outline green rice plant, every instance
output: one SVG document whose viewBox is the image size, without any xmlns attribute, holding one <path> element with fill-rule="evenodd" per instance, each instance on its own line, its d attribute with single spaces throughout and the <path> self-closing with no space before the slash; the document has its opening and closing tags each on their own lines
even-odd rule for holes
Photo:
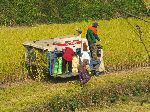
<svg viewBox="0 0 150 112">
<path fill-rule="evenodd" d="M 49 63 L 47 56 L 47 52 L 45 52 L 41 50 L 39 50 L 32 48 L 28 54 L 26 58 L 26 60 L 25 64 L 27 75 L 28 73 L 30 77 L 35 80 L 40 81 L 44 80 L 49 79 L 48 76 L 48 61 Z"/>
</svg>

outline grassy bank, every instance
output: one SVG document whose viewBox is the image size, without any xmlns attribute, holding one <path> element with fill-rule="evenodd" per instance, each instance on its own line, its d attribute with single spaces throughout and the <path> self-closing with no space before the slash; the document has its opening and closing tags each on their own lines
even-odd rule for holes
<svg viewBox="0 0 150 112">
<path fill-rule="evenodd" d="M 109 106 L 104 106 L 103 108 L 98 106 L 86 108 L 87 109 L 82 109 L 75 112 L 149 112 L 150 110 L 150 102 L 149 102 L 150 100 L 148 100 L 142 103 L 143 98 L 142 100 L 142 98 L 146 96 L 141 96 L 143 97 L 129 99 L 131 100 L 127 102 L 117 102 L 116 104 Z"/>
<path fill-rule="evenodd" d="M 82 37 L 84 38 L 86 33 L 87 27 L 93 22 L 91 21 L 87 22 L 76 23 L 66 24 L 59 24 L 43 25 L 39 25 L 31 27 L 17 27 L 13 28 L 7 27 L 1 27 L 0 30 L 0 40 L 1 38 L 0 45 L 1 45 L 0 50 L 0 81 L 4 81 L 4 79 L 12 80 L 7 76 L 16 77 L 20 79 L 21 79 L 24 73 L 22 68 L 23 64 L 24 57 L 24 49 L 22 45 L 22 43 L 26 41 L 33 40 L 46 39 L 59 36 L 74 34 L 76 28 L 80 28 L 83 32 Z M 113 19 L 108 21 L 106 20 L 98 21 L 99 23 L 98 33 L 101 39 L 99 43 L 103 45 L 104 53 L 104 59 L 105 65 L 111 66 L 116 65 L 127 65 L 135 63 L 142 62 L 147 60 L 147 54 L 145 51 L 144 47 L 141 43 L 139 38 L 132 27 L 128 24 L 126 20 L 121 18 L 117 18 L 119 19 Z M 143 41 L 148 49 L 149 51 L 150 45 L 149 43 L 150 39 L 150 25 L 147 23 L 133 18 L 129 18 L 128 20 L 134 27 L 138 24 L 141 28 Z M 145 18 L 146 20 L 150 20 L 150 18 Z"/>
<path fill-rule="evenodd" d="M 46 110 L 53 111 L 57 111 L 63 108 L 69 110 L 71 106 L 72 108 L 73 109 L 90 106 L 92 105 L 96 105 L 100 104 L 102 107 L 104 104 L 108 104 L 114 103 L 119 100 L 123 101 L 128 99 L 128 97 L 137 96 L 138 96 L 149 93 L 150 89 L 149 84 L 150 86 L 150 79 L 149 81 L 150 75 L 149 77 L 150 72 L 149 68 L 142 69 L 125 72 L 109 74 L 110 75 L 105 75 L 98 77 L 92 77 L 92 78 L 85 86 L 81 87 L 78 82 L 79 81 L 69 81 L 65 83 L 48 83 L 32 82 L 16 83 L 8 86 L 8 85 L 1 87 L 0 92 L 0 104 L 1 106 L 0 111 L 24 111 L 22 110 L 31 111 L 41 111 Z"/>
<path fill-rule="evenodd" d="M 43 104 L 43 103 L 48 102 L 48 100 L 58 94 L 69 94 L 69 92 L 78 91 L 76 90 L 82 89 L 78 86 L 80 85 L 76 85 L 70 82 L 66 83 L 56 83 L 58 84 L 52 83 L 43 83 L 30 81 L 28 82 L 20 83 L 16 83 L 10 86 L 6 85 L 5 86 L 0 88 L 0 106 L 1 104 L 0 110 L 1 112 L 16 111 L 23 109 L 28 108 L 32 106 Z M 70 85 L 69 87 L 67 86 Z"/>
</svg>

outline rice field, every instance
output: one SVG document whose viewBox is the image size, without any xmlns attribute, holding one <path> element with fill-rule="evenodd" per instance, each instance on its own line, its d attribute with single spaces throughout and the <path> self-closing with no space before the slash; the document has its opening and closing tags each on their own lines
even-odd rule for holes
<svg viewBox="0 0 150 112">
<path fill-rule="evenodd" d="M 122 84 L 129 81 L 130 79 L 130 82 L 136 82 L 145 81 L 149 79 L 150 77 L 150 72 L 149 68 L 144 68 L 142 69 L 135 69 L 131 71 L 117 73 L 113 73 L 108 75 L 104 75 L 99 77 L 92 77 L 90 81 L 83 87 L 81 87 L 78 81 L 68 81 L 64 83 L 55 83 L 53 82 L 45 83 L 33 81 L 27 81 L 15 83 L 8 84 L 1 86 L 0 87 L 0 111 L 3 112 L 13 112 L 20 111 L 22 112 L 23 110 L 27 112 L 30 110 L 32 112 L 34 111 L 39 112 L 49 112 L 46 107 L 49 102 L 53 98 L 57 97 L 58 95 L 65 96 L 69 96 L 79 92 L 88 91 L 88 92 L 97 88 L 99 88 L 99 90 L 105 87 L 105 91 L 107 91 L 110 87 L 111 89 L 110 85 L 117 85 Z M 105 110 L 111 109 L 109 110 L 115 110 L 120 109 L 119 106 L 113 106 L 112 109 L 108 108 L 105 108 L 105 104 L 104 107 L 104 111 Z M 102 110 L 103 108 L 101 108 L 94 106 L 95 108 L 87 108 L 90 110 L 94 109 L 95 110 L 100 109 Z M 125 110 L 126 105 L 120 102 L 120 104 Z M 123 87 L 127 92 L 128 88 Z M 142 98 L 140 94 L 140 99 L 143 100 L 144 96 Z M 110 93 L 115 91 L 110 89 Z M 55 105 L 59 107 L 55 101 L 54 104 Z M 60 99 L 61 103 L 57 103 L 60 104 L 64 101 Z M 149 89 L 148 89 L 147 93 L 143 93 L 149 95 L 148 93 Z M 141 89 L 145 89 L 144 85 Z M 106 94 L 104 93 L 100 93 L 104 95 Z M 128 102 L 131 99 L 127 99 Z M 80 110 L 84 110 L 86 109 L 82 109 Z M 130 84 L 129 85 L 132 87 Z M 108 101 L 103 101 L 106 102 Z M 142 107 L 145 108 L 147 107 Z"/>
<path fill-rule="evenodd" d="M 79 28 L 83 31 L 82 36 L 84 39 L 85 37 L 87 28 L 93 21 L 84 22 L 84 21 L 79 23 L 79 22 L 67 24 L 59 24 L 39 25 L 35 25 L 31 27 L 7 27 L 1 26 L 0 29 L 0 81 L 5 81 L 3 80 L 7 78 L 9 80 L 8 76 L 15 77 L 19 79 L 21 79 L 24 75 L 23 69 L 24 55 L 24 47 L 21 45 L 26 41 L 43 39 L 54 38 L 58 36 L 62 36 L 67 35 L 74 34 L 76 29 Z M 126 19 L 120 18 L 116 19 L 106 20 L 102 20 L 98 21 L 99 25 L 98 30 L 98 34 L 102 40 L 98 43 L 102 45 L 104 50 L 104 60 L 105 66 L 122 65 L 131 64 L 133 63 L 144 62 L 148 60 L 148 57 L 144 47 L 136 33 L 136 31 L 132 26 L 127 23 Z M 134 27 L 138 24 L 141 28 L 142 33 L 141 37 L 149 51 L 150 49 L 150 24 L 143 21 L 132 18 L 128 18 L 128 20 Z M 150 21 L 150 18 L 146 17 L 148 18 L 143 18 L 146 20 Z"/>
</svg>

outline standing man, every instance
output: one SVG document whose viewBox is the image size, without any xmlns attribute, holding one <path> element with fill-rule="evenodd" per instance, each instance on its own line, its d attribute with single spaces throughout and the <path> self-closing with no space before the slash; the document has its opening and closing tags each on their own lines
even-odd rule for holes
<svg viewBox="0 0 150 112">
<path fill-rule="evenodd" d="M 95 22 L 92 24 L 93 25 L 89 27 L 87 31 L 86 38 L 88 42 L 89 48 L 91 53 L 92 59 L 94 54 L 96 54 L 93 52 L 97 50 L 95 49 L 96 47 L 96 40 L 100 41 L 100 40 L 97 34 L 97 26 L 99 26 L 97 22 Z"/>
<path fill-rule="evenodd" d="M 99 69 L 100 65 L 99 61 L 101 60 L 98 59 L 97 52 L 96 40 L 100 41 L 100 40 L 97 34 L 97 29 L 98 23 L 96 22 L 92 24 L 93 25 L 89 27 L 87 31 L 86 38 L 88 42 L 89 48 L 91 54 L 91 58 L 92 62 L 91 60 L 92 65 L 91 63 L 92 67 L 92 71 L 94 75 L 99 75 Z"/>
</svg>

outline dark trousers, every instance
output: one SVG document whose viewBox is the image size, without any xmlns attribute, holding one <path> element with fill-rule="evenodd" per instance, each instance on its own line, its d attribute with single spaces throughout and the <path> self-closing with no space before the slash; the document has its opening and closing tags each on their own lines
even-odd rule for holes
<svg viewBox="0 0 150 112">
<path fill-rule="evenodd" d="M 66 71 L 66 66 L 68 63 L 68 71 L 71 72 L 72 72 L 72 61 L 68 61 L 63 58 L 62 65 L 62 73 L 65 73 Z"/>
<path fill-rule="evenodd" d="M 93 55 L 93 54 L 97 54 L 97 48 L 95 44 L 90 42 L 89 40 L 88 43 L 88 44 L 91 55 L 91 58 L 95 57 Z"/>
</svg>

